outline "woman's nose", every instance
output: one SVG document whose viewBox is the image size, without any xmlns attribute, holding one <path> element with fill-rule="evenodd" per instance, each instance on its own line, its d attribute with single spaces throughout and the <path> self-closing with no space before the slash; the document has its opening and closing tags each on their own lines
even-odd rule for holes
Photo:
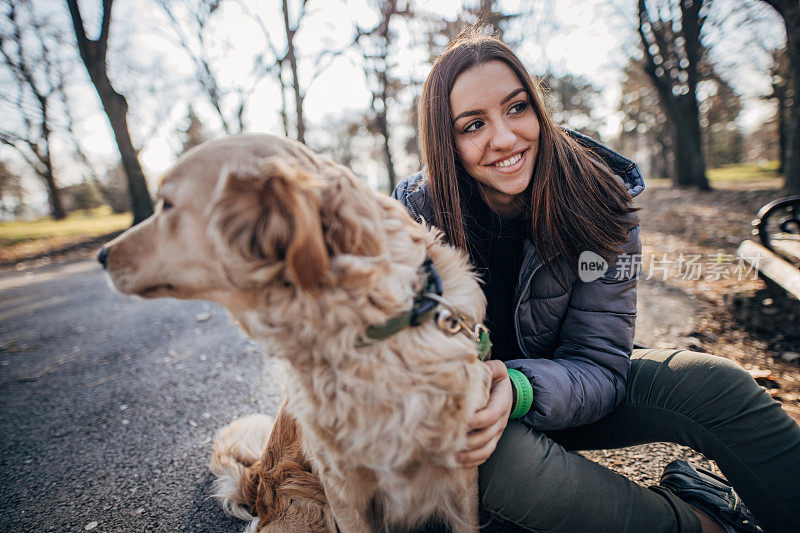
<svg viewBox="0 0 800 533">
<path fill-rule="evenodd" d="M 497 126 L 491 141 L 492 148 L 499 150 L 512 149 L 516 141 L 516 135 L 507 123 L 501 121 Z"/>
</svg>

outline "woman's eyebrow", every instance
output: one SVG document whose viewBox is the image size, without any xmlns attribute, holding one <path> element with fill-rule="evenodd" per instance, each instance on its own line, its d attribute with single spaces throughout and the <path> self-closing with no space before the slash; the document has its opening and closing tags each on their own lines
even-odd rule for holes
<svg viewBox="0 0 800 533">
<path fill-rule="evenodd" d="M 504 104 L 513 98 L 518 94 L 525 91 L 524 88 L 521 87 L 513 91 L 501 101 L 501 104 Z"/>
<path fill-rule="evenodd" d="M 475 110 L 471 110 L 467 111 L 461 113 L 452 120 L 455 122 L 461 118 L 468 116 L 478 115 L 486 112 L 480 109 Z M 526 90 L 521 87 L 516 89 L 503 98 L 501 102 L 501 105 L 506 103 L 520 93 Z"/>
</svg>

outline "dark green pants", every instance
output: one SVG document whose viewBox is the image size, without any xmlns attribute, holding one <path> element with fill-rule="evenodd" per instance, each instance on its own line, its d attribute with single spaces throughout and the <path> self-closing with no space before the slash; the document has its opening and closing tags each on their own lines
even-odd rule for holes
<svg viewBox="0 0 800 533">
<path fill-rule="evenodd" d="M 688 505 L 659 487 L 644 488 L 607 469 L 568 450 L 610 449 L 651 442 L 671 442 L 689 446 L 715 461 L 766 531 L 800 531 L 800 428 L 744 369 L 727 359 L 683 350 L 634 350 L 626 400 L 608 416 L 588 426 L 544 433 L 533 430 L 518 422 L 510 422 L 493 455 L 480 469 L 481 506 L 492 516 L 534 531 L 590 533 L 599 532 L 700 532 L 699 521 Z"/>
</svg>

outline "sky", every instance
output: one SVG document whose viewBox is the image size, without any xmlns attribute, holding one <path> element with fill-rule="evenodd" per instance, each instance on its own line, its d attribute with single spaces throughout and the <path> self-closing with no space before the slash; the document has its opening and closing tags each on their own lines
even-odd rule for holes
<svg viewBox="0 0 800 533">
<path fill-rule="evenodd" d="M 150 0 L 117 0 L 114 5 L 110 62 L 112 83 L 129 99 L 135 143 L 142 147 L 140 158 L 151 183 L 173 163 L 180 144 L 175 127 L 186 115 L 188 105 L 203 101 L 184 83 L 192 71 L 188 56 L 175 45 L 175 32 L 164 13 Z M 620 69 L 639 45 L 633 24 L 635 2 L 591 0 L 508 0 L 499 2 L 504 12 L 521 13 L 526 25 L 517 24 L 509 37 L 520 42 L 517 51 L 534 76 L 550 71 L 583 75 L 601 90 L 597 114 L 602 121 L 601 135 L 608 140 L 620 129 L 618 113 Z M 362 69 L 352 53 L 341 54 L 308 86 L 304 112 L 310 124 L 322 124 L 326 117 L 365 110 L 370 100 Z M 295 40 L 303 57 L 313 57 L 320 48 L 341 48 L 352 39 L 354 23 L 370 28 L 378 18 L 367 0 L 309 0 L 310 11 Z M 247 77 L 257 53 L 265 48 L 261 31 L 245 14 L 238 2 L 229 2 L 214 16 L 213 35 L 226 35 L 227 39 L 212 39 L 221 81 L 234 83 Z M 762 66 L 746 61 L 731 62 L 726 52 L 734 49 L 738 55 L 747 36 L 731 17 L 731 24 L 721 23 L 710 38 L 720 59 L 737 65 L 732 81 L 736 89 L 745 94 L 746 108 L 739 122 L 746 129 L 756 127 L 772 110 L 756 97 L 768 89 Z M 118 158 L 110 127 L 93 90 L 74 91 L 74 100 L 81 109 L 79 125 L 82 145 L 92 159 L 110 166 Z M 247 116 L 248 128 L 255 132 L 281 133 L 278 111 L 280 98 L 276 82 L 266 81 L 255 87 Z M 423 80 L 429 69 L 427 59 L 406 43 L 418 36 L 402 30 L 399 49 L 410 51 L 397 56 L 397 71 L 408 78 Z M 249 3 L 252 9 L 260 9 L 271 34 L 284 35 L 279 10 L 280 0 L 263 0 Z M 452 19 L 464 3 L 457 0 L 417 0 L 417 9 Z M 99 22 L 98 1 L 81 1 L 89 35 Z M 141 89 L 140 80 L 144 77 L 161 90 L 178 96 L 169 105 Z M 763 34 L 780 42 L 782 28 L 777 16 L 767 22 Z M 219 123 L 204 103 L 192 105 L 204 121 L 211 125 Z M 78 172 L 62 171 L 62 184 L 81 179 Z M 148 120 L 137 121 L 135 106 L 149 110 Z M 301 79 L 308 85 L 310 68 L 301 68 Z M 177 8 L 173 12 L 178 20 L 186 20 Z"/>
</svg>

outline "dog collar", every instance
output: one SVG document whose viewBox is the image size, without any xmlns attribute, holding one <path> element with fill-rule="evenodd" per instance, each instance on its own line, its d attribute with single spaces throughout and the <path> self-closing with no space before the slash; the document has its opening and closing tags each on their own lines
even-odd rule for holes
<svg viewBox="0 0 800 533">
<path fill-rule="evenodd" d="M 454 335 L 460 332 L 471 338 L 478 346 L 479 357 L 482 361 L 490 354 L 491 344 L 488 328 L 480 322 L 471 327 L 449 301 L 442 296 L 442 281 L 430 257 L 426 257 L 421 269 L 426 273 L 426 282 L 421 291 L 415 296 L 412 309 L 382 324 L 368 327 L 365 336 L 357 345 L 359 347 L 371 344 L 372 342 L 385 339 L 408 327 L 416 327 L 429 318 L 435 315 L 436 323 L 438 327 L 450 335 Z M 437 310 L 438 304 L 443 307 Z"/>
<path fill-rule="evenodd" d="M 370 340 L 375 341 L 387 338 L 408 327 L 417 327 L 435 312 L 437 301 L 427 296 L 431 294 L 441 296 L 442 292 L 442 283 L 439 274 L 430 258 L 426 256 L 422 269 L 426 275 L 425 286 L 415 295 L 412 309 L 381 324 L 368 327 L 366 333 L 366 339 L 362 344 L 368 344 Z"/>
</svg>

